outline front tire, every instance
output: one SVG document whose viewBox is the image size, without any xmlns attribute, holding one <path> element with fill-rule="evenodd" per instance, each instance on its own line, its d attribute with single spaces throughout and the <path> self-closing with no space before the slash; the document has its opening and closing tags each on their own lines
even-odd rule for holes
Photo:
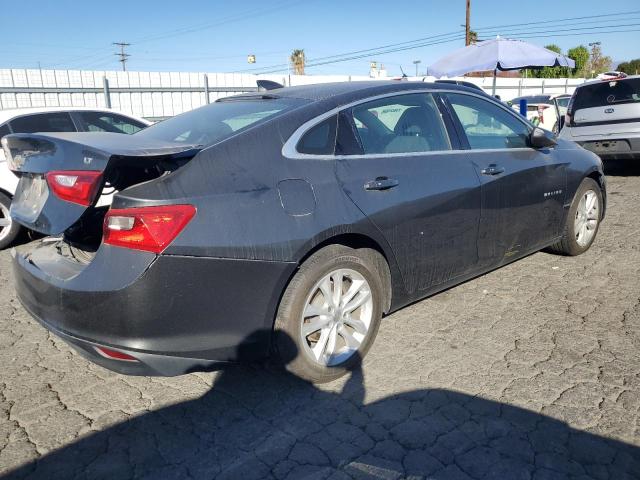
<svg viewBox="0 0 640 480">
<path fill-rule="evenodd" d="M 377 251 L 365 248 L 354 249 L 339 245 L 331 245 L 316 252 L 304 262 L 289 284 L 281 300 L 275 323 L 275 346 L 279 357 L 287 370 L 299 377 L 315 383 L 324 383 L 338 378 L 357 366 L 370 348 L 376 336 L 387 296 L 384 272 L 380 271 L 385 260 Z"/>
<path fill-rule="evenodd" d="M 567 216 L 562 239 L 550 247 L 551 252 L 571 256 L 580 255 L 588 250 L 595 240 L 602 216 L 603 201 L 601 189 L 597 182 L 590 178 L 584 178 L 575 195 Z"/>
<path fill-rule="evenodd" d="M 10 246 L 20 233 L 21 227 L 19 224 L 12 220 L 9 214 L 11 200 L 8 196 L 1 192 L 0 193 L 0 250 Z"/>
</svg>

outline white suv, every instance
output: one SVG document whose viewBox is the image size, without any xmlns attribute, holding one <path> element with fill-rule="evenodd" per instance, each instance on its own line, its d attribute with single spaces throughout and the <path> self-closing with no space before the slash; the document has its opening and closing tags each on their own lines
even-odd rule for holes
<svg viewBox="0 0 640 480">
<path fill-rule="evenodd" d="M 32 108 L 5 110 L 0 111 L 0 138 L 11 133 L 62 132 L 89 131 L 97 132 L 101 131 L 132 134 L 148 126 L 150 122 L 113 111 L 90 108 L 74 108 L 51 107 L 47 108 Z M 18 183 L 18 178 L 8 169 L 3 150 L 0 147 L 0 249 L 9 246 L 18 235 L 21 227 L 11 220 L 9 213 L 11 201 Z"/>
<path fill-rule="evenodd" d="M 628 76 L 588 82 L 578 87 L 570 100 L 564 124 L 559 136 L 565 139 L 574 141 L 600 156 L 603 160 L 610 159 L 640 158 L 640 76 Z"/>
</svg>

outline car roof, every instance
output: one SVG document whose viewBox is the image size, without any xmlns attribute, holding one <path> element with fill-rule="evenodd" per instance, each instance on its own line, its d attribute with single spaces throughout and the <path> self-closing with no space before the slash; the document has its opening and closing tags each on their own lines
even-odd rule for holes
<svg viewBox="0 0 640 480">
<path fill-rule="evenodd" d="M 585 82 L 577 86 L 576 89 L 582 88 L 582 87 L 590 85 L 613 81 L 625 81 L 633 79 L 637 79 L 640 78 L 640 75 L 628 75 L 624 77 L 609 78 L 605 79 L 593 79 Z"/>
<path fill-rule="evenodd" d="M 407 81 L 388 80 L 384 81 L 368 81 L 338 82 L 314 84 L 279 88 L 262 92 L 266 95 L 272 95 L 277 97 L 305 99 L 316 102 L 334 99 L 338 103 L 356 100 L 367 97 L 409 90 L 431 89 L 436 90 L 457 90 L 478 93 L 474 89 L 456 84 L 444 83 L 433 83 L 418 81 Z M 255 92 L 236 96 L 238 98 L 256 96 Z M 233 97 L 225 97 L 229 99 Z"/>
<path fill-rule="evenodd" d="M 147 120 L 114 110 L 97 107 L 30 107 L 26 108 L 23 108 L 0 110 L 0 125 L 15 118 L 20 116 L 45 113 L 58 112 L 90 111 L 109 113 L 113 113 L 117 114 L 140 121 L 146 124 L 151 124 Z"/>
</svg>

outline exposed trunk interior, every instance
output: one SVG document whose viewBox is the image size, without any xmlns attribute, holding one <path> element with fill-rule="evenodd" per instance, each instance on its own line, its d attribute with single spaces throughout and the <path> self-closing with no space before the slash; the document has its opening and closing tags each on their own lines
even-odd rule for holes
<svg viewBox="0 0 640 480">
<path fill-rule="evenodd" d="M 148 158 L 143 164 L 136 158 L 119 157 L 113 158 L 104 174 L 105 180 L 100 194 L 102 199 L 109 199 L 113 195 L 129 187 L 162 177 L 175 171 L 187 163 L 192 157 L 181 158 L 157 157 L 157 163 L 150 163 Z M 63 237 L 77 255 L 83 258 L 91 259 L 93 255 L 100 245 L 102 238 L 104 217 L 109 207 L 108 205 L 99 205 L 103 202 L 98 201 L 98 206 L 87 209 L 80 219 L 65 231 Z"/>
<path fill-rule="evenodd" d="M 101 243 L 104 217 L 111 203 L 113 195 L 132 186 L 156 179 L 174 172 L 190 161 L 200 150 L 202 146 L 167 142 L 130 135 L 103 133 L 61 133 L 57 134 L 16 134 L 5 137 L 10 168 L 20 177 L 11 214 L 15 220 L 28 228 L 47 235 L 61 237 L 69 247 L 69 254 L 79 260 L 90 260 Z M 65 193 L 57 193 L 56 188 L 60 189 L 60 184 L 50 184 L 49 173 L 56 183 L 61 181 L 64 189 L 69 181 L 72 187 L 80 178 L 89 174 L 93 180 L 93 196 L 84 203 L 65 198 Z"/>
</svg>

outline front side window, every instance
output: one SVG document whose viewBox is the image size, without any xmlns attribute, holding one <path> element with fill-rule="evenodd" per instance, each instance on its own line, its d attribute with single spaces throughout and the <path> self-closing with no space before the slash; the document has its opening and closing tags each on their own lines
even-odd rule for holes
<svg viewBox="0 0 640 480">
<path fill-rule="evenodd" d="M 138 122 L 120 115 L 103 112 L 91 112 L 83 111 L 77 113 L 81 120 L 85 131 L 96 132 L 107 132 L 129 134 L 136 133 L 147 126 L 141 122 Z"/>
<path fill-rule="evenodd" d="M 11 127 L 14 133 L 56 132 L 75 132 L 76 128 L 68 112 L 56 112 L 52 113 L 36 114 L 23 116 L 10 121 Z"/>
<path fill-rule="evenodd" d="M 449 138 L 439 111 L 432 95 L 427 93 L 420 93 L 389 97 L 358 105 L 352 109 L 352 114 L 362 148 L 364 154 L 409 153 L 439 151 L 451 149 Z"/>
<path fill-rule="evenodd" d="M 522 148 L 527 147 L 530 128 L 513 114 L 489 101 L 470 95 L 447 93 L 447 97 L 452 106 L 456 116 L 460 122 L 472 149 L 499 149 Z"/>
<path fill-rule="evenodd" d="M 304 100 L 289 98 L 248 98 L 219 101 L 179 115 L 150 126 L 140 131 L 136 135 L 172 142 L 208 146 L 223 140 L 244 129 L 275 117 L 306 102 Z"/>
</svg>

